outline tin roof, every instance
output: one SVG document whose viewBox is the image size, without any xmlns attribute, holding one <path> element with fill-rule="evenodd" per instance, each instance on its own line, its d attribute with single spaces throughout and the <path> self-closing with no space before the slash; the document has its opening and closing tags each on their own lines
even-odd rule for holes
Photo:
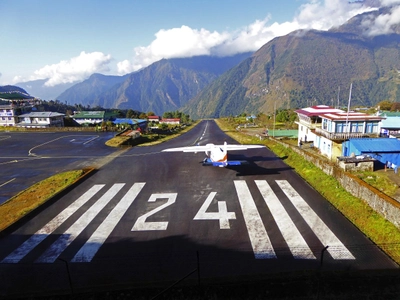
<svg viewBox="0 0 400 300">
<path fill-rule="evenodd" d="M 78 111 L 80 112 L 75 112 L 73 116 L 71 116 L 75 119 L 104 119 L 105 115 L 105 111 Z"/>
<path fill-rule="evenodd" d="M 349 142 L 353 144 L 356 148 L 362 152 L 367 153 L 380 152 L 378 153 L 391 152 L 396 152 L 400 153 L 400 140 L 399 140 L 392 138 L 360 138 L 358 139 L 349 139 Z"/>
<path fill-rule="evenodd" d="M 52 117 L 65 116 L 65 114 L 63 114 L 56 112 L 32 112 L 24 114 L 18 116 L 19 118 L 28 117 L 38 118 L 42 117 L 46 118 L 47 117 Z"/>
<path fill-rule="evenodd" d="M 390 129 L 396 129 L 400 128 L 400 116 L 388 116 L 386 119 L 382 120 L 381 128 Z"/>
<path fill-rule="evenodd" d="M 385 118 L 383 117 L 382 117 L 374 115 L 370 115 L 365 113 L 357 112 L 350 112 L 348 113 L 343 111 L 341 112 L 336 112 L 324 114 L 322 117 L 323 118 L 329 119 L 335 121 L 344 121 L 348 120 L 350 121 L 354 121 L 361 120 L 359 121 L 370 120 L 374 120 L 379 121 Z"/>
<path fill-rule="evenodd" d="M 116 118 L 113 122 L 113 123 L 118 124 L 129 124 L 131 125 L 136 124 L 140 124 L 148 121 L 145 119 L 138 119 L 122 118 Z"/>
<path fill-rule="evenodd" d="M 344 112 L 343 110 L 334 108 L 330 106 L 322 105 L 316 105 L 318 106 L 314 106 L 301 109 L 295 111 L 296 113 L 305 115 L 309 117 L 313 116 L 317 116 L 329 113 L 335 113 Z"/>
</svg>

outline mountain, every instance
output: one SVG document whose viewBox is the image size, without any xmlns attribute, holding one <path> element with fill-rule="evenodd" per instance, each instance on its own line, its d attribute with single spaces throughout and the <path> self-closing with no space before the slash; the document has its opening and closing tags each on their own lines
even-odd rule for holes
<svg viewBox="0 0 400 300">
<path fill-rule="evenodd" d="M 119 76 L 105 75 L 94 73 L 87 79 L 80 83 L 76 84 L 71 87 L 67 89 L 56 98 L 61 101 L 66 102 L 71 105 L 78 104 L 94 106 L 95 100 L 98 97 L 103 93 L 107 91 L 114 86 L 124 81 L 129 75 Z"/>
<path fill-rule="evenodd" d="M 14 100 L 27 99 L 32 99 L 35 98 L 28 94 L 25 90 L 20 87 L 12 85 L 8 85 L 4 86 L 0 86 L 0 99 Z"/>
<path fill-rule="evenodd" d="M 157 114 L 161 115 L 166 111 L 174 111 L 179 109 L 211 82 L 226 71 L 233 67 L 251 55 L 253 53 L 245 53 L 228 57 L 222 57 L 200 56 L 188 58 L 163 59 L 139 71 L 124 76 L 119 78 L 97 74 L 82 82 L 68 89 L 57 98 L 62 101 L 70 103 L 80 103 L 84 106 L 90 105 L 91 107 L 100 106 L 106 108 L 132 109 L 145 112 L 151 111 Z"/>
<path fill-rule="evenodd" d="M 76 84 L 77 83 L 67 83 L 61 84 L 54 86 L 46 86 L 45 84 L 48 79 L 41 79 L 39 80 L 30 81 L 26 82 L 23 82 L 15 84 L 15 85 L 20 87 L 24 89 L 29 92 L 29 94 L 33 95 L 38 98 L 45 100 L 53 100 L 57 99 L 58 94 L 59 95 L 67 89 L 72 86 Z"/>
<path fill-rule="evenodd" d="M 347 106 L 350 84 L 353 84 L 351 104 L 367 106 L 373 105 L 383 100 L 387 100 L 400 102 L 400 35 L 399 26 L 392 26 L 392 34 L 372 36 L 366 36 L 365 22 L 386 14 L 388 8 L 356 16 L 343 26 L 327 31 L 296 31 L 285 36 L 276 38 L 266 44 L 250 57 L 215 80 L 184 106 L 183 111 L 193 117 L 216 117 L 259 112 L 271 113 L 275 108 L 294 108 L 321 104 Z"/>
</svg>

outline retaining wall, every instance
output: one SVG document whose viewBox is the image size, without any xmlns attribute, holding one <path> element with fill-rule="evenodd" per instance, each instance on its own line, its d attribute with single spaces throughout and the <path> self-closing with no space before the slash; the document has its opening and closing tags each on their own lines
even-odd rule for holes
<svg viewBox="0 0 400 300">
<path fill-rule="evenodd" d="M 333 163 L 318 156 L 300 149 L 292 145 L 287 144 L 278 140 L 274 140 L 287 148 L 290 148 L 297 153 L 318 167 L 325 173 L 336 178 L 343 188 L 354 196 L 363 200 L 368 203 L 369 206 L 397 227 L 400 228 L 400 203 L 396 200 L 390 197 L 373 187 L 367 184 L 357 177 L 341 169 Z"/>
</svg>

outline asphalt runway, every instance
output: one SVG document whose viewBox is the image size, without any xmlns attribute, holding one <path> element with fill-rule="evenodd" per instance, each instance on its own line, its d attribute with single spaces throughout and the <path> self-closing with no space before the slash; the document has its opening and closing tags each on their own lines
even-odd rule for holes
<svg viewBox="0 0 400 300">
<path fill-rule="evenodd" d="M 114 136 L 116 133 L 106 132 L 101 132 L 97 133 L 89 132 L 56 132 L 44 133 L 24 132 L 20 133 L 16 132 L 0 132 L 0 204 L 33 184 L 60 172 L 83 168 L 90 166 L 97 166 L 106 156 L 118 153 L 117 149 L 106 146 L 105 142 Z"/>
<path fill-rule="evenodd" d="M 205 155 L 200 153 L 160 152 L 167 148 L 212 143 L 236 143 L 221 131 L 213 121 L 203 121 L 188 133 L 160 145 L 148 147 L 135 147 L 117 156 L 97 172 L 11 233 L 0 239 L 0 279 L 3 285 L 0 293 L 11 295 L 20 294 L 22 286 L 25 293 L 90 291 L 126 287 L 167 286 L 193 272 L 185 282 L 237 282 L 261 278 L 273 274 L 313 271 L 340 271 L 381 270 L 398 269 L 397 265 L 381 251 L 278 157 L 266 148 L 231 152 L 228 158 L 249 161 L 249 165 L 232 168 L 203 167 L 201 163 Z M 36 151 L 36 155 L 52 157 L 53 151 Z"/>
</svg>

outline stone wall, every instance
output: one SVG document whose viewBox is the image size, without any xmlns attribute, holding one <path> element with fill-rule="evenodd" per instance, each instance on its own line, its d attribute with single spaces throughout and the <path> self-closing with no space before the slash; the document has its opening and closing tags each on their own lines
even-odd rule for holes
<svg viewBox="0 0 400 300">
<path fill-rule="evenodd" d="M 375 188 L 367 184 L 356 176 L 346 172 L 333 163 L 309 152 L 304 151 L 292 145 L 287 144 L 278 140 L 274 140 L 285 147 L 290 148 L 297 153 L 318 167 L 325 173 L 336 178 L 343 188 L 345 189 L 354 196 L 363 200 L 373 209 L 397 227 L 400 228 L 400 203 L 394 199 L 381 192 Z"/>
</svg>

